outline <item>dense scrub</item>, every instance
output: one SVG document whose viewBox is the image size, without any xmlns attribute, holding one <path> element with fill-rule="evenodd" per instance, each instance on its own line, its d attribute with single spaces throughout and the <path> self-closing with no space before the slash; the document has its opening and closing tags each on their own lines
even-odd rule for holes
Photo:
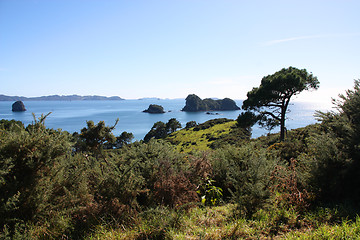
<svg viewBox="0 0 360 240">
<path fill-rule="evenodd" d="M 360 107 L 359 81 L 355 81 L 355 89 L 347 91 L 336 103 L 338 112 L 317 113 L 321 123 L 289 131 L 284 141 L 279 142 L 279 133 L 254 139 L 249 138 L 249 129 L 239 128 L 235 121 L 215 120 L 199 125 L 192 123 L 182 130 L 171 134 L 165 139 L 150 139 L 146 142 L 128 143 L 131 136 L 127 133 L 117 138 L 111 134 L 112 127 L 105 126 L 103 122 L 96 124 L 90 121 L 80 134 L 70 134 L 64 131 L 49 129 L 44 126 L 45 115 L 26 128 L 21 122 L 0 120 L 0 217 L 1 237 L 11 239 L 83 239 L 182 239 L 186 238 L 203 239 L 269 238 L 274 237 L 316 239 L 320 236 L 326 238 L 328 230 L 334 233 L 335 238 L 354 237 L 360 235 L 360 227 L 358 218 L 360 193 L 359 154 L 360 119 L 357 111 Z M 199 148 L 185 148 L 184 141 Z"/>
</svg>

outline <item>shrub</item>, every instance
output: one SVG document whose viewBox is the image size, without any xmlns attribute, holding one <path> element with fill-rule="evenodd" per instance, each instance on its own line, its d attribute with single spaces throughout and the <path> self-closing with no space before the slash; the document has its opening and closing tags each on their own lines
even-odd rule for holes
<svg viewBox="0 0 360 240">
<path fill-rule="evenodd" d="M 360 172 L 360 164 L 359 160 L 360 154 L 360 146 L 359 142 L 360 134 L 360 117 L 359 113 L 360 103 L 360 81 L 355 79 L 355 85 L 353 90 L 347 90 L 345 94 L 339 94 L 339 100 L 332 100 L 338 111 L 339 112 L 331 112 L 323 113 L 319 112 L 317 116 L 321 122 L 321 126 L 324 133 L 313 135 L 310 139 L 311 148 L 316 150 L 311 152 L 315 157 L 316 161 L 313 173 L 313 184 L 317 186 L 321 195 L 322 199 L 341 201 L 348 200 L 356 202 L 360 201 L 360 191 L 358 187 L 360 183 L 359 170 Z"/>
<path fill-rule="evenodd" d="M 44 193 L 37 188 L 41 182 L 42 178 L 48 176 L 54 167 L 58 158 L 70 151 L 69 135 L 65 132 L 56 131 L 51 129 L 46 129 L 43 123 L 45 118 L 43 115 L 39 120 L 25 129 L 21 128 L 7 130 L 0 130 L 0 190 L 1 194 L 0 203 L 0 227 L 3 228 L 6 224 L 11 232 L 17 223 L 30 220 L 37 219 L 43 206 L 43 201 L 40 196 Z"/>
<path fill-rule="evenodd" d="M 197 200 L 196 187 L 194 184 L 190 169 L 191 165 L 190 161 L 185 155 L 178 152 L 168 143 L 164 141 L 152 139 L 147 144 L 135 143 L 130 147 L 122 151 L 122 157 L 125 163 L 129 165 L 132 161 L 135 165 L 134 170 L 139 178 L 144 182 L 141 192 L 137 197 L 140 205 L 150 207 L 155 207 L 158 205 L 175 206 L 184 204 L 188 202 Z"/>
<path fill-rule="evenodd" d="M 307 191 L 303 186 L 299 179 L 296 166 L 297 162 L 295 159 L 291 159 L 289 166 L 284 166 L 280 165 L 276 166 L 274 170 L 271 175 L 271 184 L 270 188 L 274 199 L 273 198 L 275 208 L 284 208 L 288 209 L 290 208 L 294 209 L 297 213 L 302 213 L 306 211 L 310 205 L 310 201 L 312 200 L 312 194 Z"/>
<path fill-rule="evenodd" d="M 188 173 L 182 171 L 178 172 L 175 172 L 170 163 L 167 161 L 161 163 L 160 168 L 157 174 L 158 177 L 154 184 L 154 200 L 159 204 L 171 207 L 177 207 L 193 202 L 198 202 L 199 200 L 198 196 L 196 192 L 196 185 L 192 183 Z"/>
<path fill-rule="evenodd" d="M 225 176 L 226 181 L 222 180 L 220 186 L 221 188 L 229 187 L 230 192 L 233 192 L 233 199 L 238 203 L 241 210 L 246 214 L 250 216 L 266 202 L 270 195 L 269 188 L 271 174 L 278 162 L 275 156 L 270 154 L 264 149 L 258 149 L 252 144 L 247 144 L 240 148 L 228 147 L 217 151 L 213 156 L 214 176 L 215 181 L 217 181 Z M 227 163 L 219 163 L 224 161 Z"/>
<path fill-rule="evenodd" d="M 116 139 L 116 137 L 112 134 L 112 130 L 114 129 L 118 122 L 118 118 L 113 126 L 109 127 L 110 126 L 105 126 L 105 122 L 104 121 L 100 121 L 99 123 L 95 125 L 93 121 L 87 121 L 87 127 L 83 128 L 79 136 L 79 140 L 76 145 L 77 150 L 85 152 L 88 152 L 96 154 L 100 154 L 106 143 L 113 144 L 115 143 Z"/>
</svg>

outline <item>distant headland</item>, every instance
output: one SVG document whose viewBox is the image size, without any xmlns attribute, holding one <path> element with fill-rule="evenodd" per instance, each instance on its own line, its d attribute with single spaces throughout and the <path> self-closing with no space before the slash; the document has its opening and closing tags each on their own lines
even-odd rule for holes
<svg viewBox="0 0 360 240">
<path fill-rule="evenodd" d="M 117 96 L 108 97 L 102 96 L 93 95 L 89 96 L 71 95 L 55 95 L 36 97 L 32 97 L 12 96 L 0 95 L 0 101 L 72 101 L 101 100 L 124 100 L 124 99 Z"/>
</svg>

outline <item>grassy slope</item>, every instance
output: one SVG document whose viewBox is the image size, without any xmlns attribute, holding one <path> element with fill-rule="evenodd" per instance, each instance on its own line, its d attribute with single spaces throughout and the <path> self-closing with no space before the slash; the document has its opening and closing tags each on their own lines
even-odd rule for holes
<svg viewBox="0 0 360 240">
<path fill-rule="evenodd" d="M 227 123 L 218 124 L 208 128 L 199 130 L 197 131 L 193 128 L 187 129 L 183 129 L 172 134 L 167 138 L 170 142 L 174 144 L 179 151 L 189 152 L 195 150 L 204 150 L 208 149 L 211 144 L 217 139 L 221 137 L 229 134 L 231 130 L 231 127 L 235 126 L 236 121 L 226 122 Z"/>
<path fill-rule="evenodd" d="M 129 228 L 108 228 L 105 226 L 101 226 L 92 234 L 86 238 L 90 240 L 99 239 L 170 239 L 178 240 L 187 239 L 202 239 L 206 240 L 219 239 L 312 239 L 359 239 L 360 229 L 360 217 L 353 220 L 345 220 L 339 223 L 329 223 L 320 219 L 324 217 L 328 218 L 336 216 L 333 212 L 328 212 L 323 216 L 324 213 L 317 213 L 316 216 L 309 214 L 300 219 L 296 213 L 290 210 L 284 212 L 280 211 L 259 211 L 253 219 L 247 219 L 235 216 L 236 206 L 232 204 L 216 207 L 199 207 L 183 212 L 178 212 L 164 208 L 154 210 L 137 225 Z"/>
<path fill-rule="evenodd" d="M 209 149 L 218 147 L 224 144 L 241 144 L 242 140 L 249 138 L 249 135 L 243 130 L 237 127 L 236 126 L 236 121 L 231 120 L 227 119 L 215 119 L 206 122 L 195 127 L 187 129 L 183 129 L 173 133 L 165 139 L 174 145 L 176 149 L 182 152 L 204 151 Z"/>
</svg>

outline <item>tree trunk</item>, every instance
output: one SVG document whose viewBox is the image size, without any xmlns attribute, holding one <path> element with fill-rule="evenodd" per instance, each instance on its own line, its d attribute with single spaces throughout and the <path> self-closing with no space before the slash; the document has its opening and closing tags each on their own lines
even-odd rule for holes
<svg viewBox="0 0 360 240">
<path fill-rule="evenodd" d="M 280 141 L 284 141 L 285 137 L 285 119 L 286 111 L 286 107 L 282 107 L 281 110 L 280 128 Z"/>
<path fill-rule="evenodd" d="M 280 141 L 283 141 L 285 138 L 285 119 L 281 119 L 280 129 L 281 127 L 280 132 Z"/>
<path fill-rule="evenodd" d="M 285 126 L 286 114 L 287 110 L 290 100 L 290 99 L 293 94 L 290 94 L 290 95 L 283 99 L 281 108 L 280 125 L 280 141 L 284 141 L 285 137 Z"/>
</svg>

